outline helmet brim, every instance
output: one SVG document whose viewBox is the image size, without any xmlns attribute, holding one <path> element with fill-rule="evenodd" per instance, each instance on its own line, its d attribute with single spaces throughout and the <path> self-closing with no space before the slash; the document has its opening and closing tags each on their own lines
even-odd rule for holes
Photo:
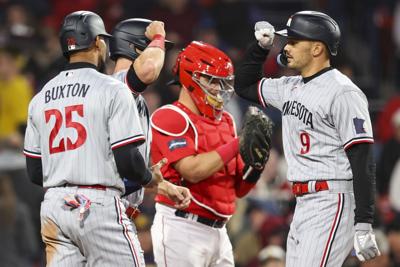
<svg viewBox="0 0 400 267">
<path fill-rule="evenodd" d="M 285 36 L 283 37 L 288 37 L 288 34 L 287 29 L 282 29 L 284 30 L 276 31 L 275 33 L 276 35 Z"/>
<path fill-rule="evenodd" d="M 107 38 L 111 38 L 112 36 L 112 35 L 105 32 L 106 33 L 102 33 L 98 35 L 100 36 L 107 37 Z"/>
</svg>

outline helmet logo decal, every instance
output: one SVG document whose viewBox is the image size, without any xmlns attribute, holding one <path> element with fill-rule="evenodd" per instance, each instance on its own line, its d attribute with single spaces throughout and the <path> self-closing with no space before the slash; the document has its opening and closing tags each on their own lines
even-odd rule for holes
<svg viewBox="0 0 400 267">
<path fill-rule="evenodd" d="M 74 50 L 76 47 L 76 39 L 72 37 L 71 38 L 67 38 L 67 42 L 68 50 Z"/>
</svg>

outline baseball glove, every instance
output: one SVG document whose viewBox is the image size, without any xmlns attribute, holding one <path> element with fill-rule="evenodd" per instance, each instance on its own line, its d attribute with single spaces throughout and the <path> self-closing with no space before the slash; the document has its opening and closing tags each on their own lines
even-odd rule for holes
<svg viewBox="0 0 400 267">
<path fill-rule="evenodd" d="M 255 106 L 250 106 L 244 117 L 242 131 L 239 140 L 239 148 L 240 154 L 245 164 L 257 170 L 262 170 L 268 160 L 270 154 L 271 142 L 273 123 L 269 117 L 265 113 Z"/>
</svg>

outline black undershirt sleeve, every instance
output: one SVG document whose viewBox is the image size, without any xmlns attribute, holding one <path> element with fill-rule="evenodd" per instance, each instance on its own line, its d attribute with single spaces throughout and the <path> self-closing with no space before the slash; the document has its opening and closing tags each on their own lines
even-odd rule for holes
<svg viewBox="0 0 400 267">
<path fill-rule="evenodd" d="M 259 103 L 258 92 L 257 86 L 259 81 L 263 76 L 263 64 L 266 59 L 268 55 L 269 51 L 262 48 L 255 42 L 250 45 L 245 54 L 243 62 L 236 70 L 235 75 L 235 92 L 240 96 L 250 101 Z"/>
<path fill-rule="evenodd" d="M 40 158 L 36 158 L 26 157 L 26 164 L 28 176 L 30 178 L 31 182 L 40 186 L 43 186 L 43 179 L 42 162 Z"/>
<path fill-rule="evenodd" d="M 368 223 L 372 224 L 375 210 L 375 205 L 374 205 L 376 186 L 375 164 L 373 160 L 372 149 L 372 144 L 363 143 L 354 145 L 347 150 L 346 153 L 350 163 L 353 174 L 353 186 L 356 206 L 355 211 L 355 223 Z"/>
<path fill-rule="evenodd" d="M 147 84 L 143 83 L 139 78 L 136 73 L 132 64 L 128 70 L 126 78 L 127 84 L 130 89 L 138 94 L 142 93 L 146 88 L 147 86 Z"/>
<path fill-rule="evenodd" d="M 142 185 L 146 185 L 150 182 L 152 178 L 152 174 L 147 168 L 144 160 L 142 156 L 137 148 L 135 144 L 129 144 L 115 149 L 114 148 L 113 152 L 117 167 L 118 173 L 119 171 L 120 176 L 132 181 L 139 183 Z"/>
</svg>

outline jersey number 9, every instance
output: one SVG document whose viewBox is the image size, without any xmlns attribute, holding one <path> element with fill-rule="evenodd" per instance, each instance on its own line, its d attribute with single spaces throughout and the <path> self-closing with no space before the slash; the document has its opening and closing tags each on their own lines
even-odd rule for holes
<svg viewBox="0 0 400 267">
<path fill-rule="evenodd" d="M 304 132 L 303 131 L 300 135 L 300 139 L 302 146 L 300 153 L 303 154 L 305 154 L 309 152 L 310 148 L 310 137 L 308 133 Z"/>
<path fill-rule="evenodd" d="M 65 107 L 65 128 L 75 128 L 78 137 L 74 143 L 67 136 L 66 147 L 64 138 L 61 138 L 57 146 L 54 146 L 54 140 L 58 134 L 61 127 L 63 123 L 63 115 L 61 111 L 57 109 L 51 109 L 45 111 L 45 118 L 47 124 L 52 116 L 56 117 L 55 118 L 55 123 L 53 128 L 50 133 L 49 140 L 49 150 L 50 154 L 52 154 L 66 151 L 67 150 L 73 150 L 81 146 L 85 143 L 87 136 L 87 132 L 84 126 L 77 122 L 72 121 L 72 113 L 75 112 L 81 117 L 83 117 L 83 104 L 70 106 Z"/>
</svg>

